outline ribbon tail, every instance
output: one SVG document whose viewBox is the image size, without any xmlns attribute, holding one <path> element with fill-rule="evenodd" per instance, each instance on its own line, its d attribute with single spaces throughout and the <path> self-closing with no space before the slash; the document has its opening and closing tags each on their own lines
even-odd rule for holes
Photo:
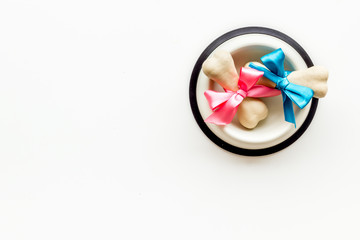
<svg viewBox="0 0 360 240">
<path fill-rule="evenodd" d="M 233 92 L 218 92 L 211 90 L 206 90 L 204 93 L 205 96 L 209 104 L 210 108 L 214 111 L 215 109 L 219 107 L 231 98 L 234 94 Z"/>
<path fill-rule="evenodd" d="M 268 97 L 277 96 L 281 94 L 281 91 L 277 89 L 270 88 L 262 85 L 254 85 L 248 92 L 247 96 L 252 97 Z"/>
<path fill-rule="evenodd" d="M 224 105 L 220 107 L 213 113 L 207 118 L 206 117 L 205 122 L 212 123 L 218 125 L 225 125 L 230 123 L 234 117 L 236 113 L 238 107 L 242 101 L 243 97 L 235 95 L 229 99 Z"/>
<path fill-rule="evenodd" d="M 295 113 L 294 115 L 293 105 L 291 100 L 283 91 L 282 93 L 283 101 L 283 105 L 285 121 L 290 122 L 288 123 L 293 123 L 296 129 Z"/>
<path fill-rule="evenodd" d="M 236 114 L 237 108 L 235 108 L 230 111 L 225 110 L 224 108 L 220 108 L 209 116 L 209 117 L 205 119 L 205 122 L 210 123 L 212 123 L 218 125 L 226 125 L 230 123 Z"/>
<path fill-rule="evenodd" d="M 313 90 L 307 87 L 291 83 L 286 87 L 286 91 L 285 89 L 287 95 L 298 107 L 302 109 L 309 103 L 312 98 L 314 93 Z"/>
</svg>

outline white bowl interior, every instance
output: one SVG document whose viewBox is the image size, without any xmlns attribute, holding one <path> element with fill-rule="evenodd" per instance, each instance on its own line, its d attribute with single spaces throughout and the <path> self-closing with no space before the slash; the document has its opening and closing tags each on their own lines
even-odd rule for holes
<svg viewBox="0 0 360 240">
<path fill-rule="evenodd" d="M 225 126 L 219 126 L 207 123 L 207 125 L 214 134 L 224 141 L 234 146 L 247 149 L 260 149 L 274 146 L 282 142 L 294 134 L 301 126 L 304 122 L 310 109 L 311 101 L 304 109 L 300 109 L 295 105 L 293 105 L 296 119 L 296 129 L 293 124 L 284 121 L 284 116 L 281 96 L 266 98 L 261 98 L 267 106 L 269 110 L 268 117 L 259 123 L 257 127 L 251 130 L 244 128 L 238 121 L 236 116 L 231 123 Z M 237 71 L 248 62 L 252 61 L 256 61 L 260 62 L 260 57 L 281 47 L 286 56 L 285 61 L 285 70 L 297 70 L 307 68 L 307 65 L 299 53 L 287 43 L 275 37 L 262 34 L 246 34 L 230 39 L 216 48 L 214 52 L 219 49 L 227 50 L 232 54 Z M 218 91 L 223 91 L 222 87 L 210 79 L 201 71 L 198 77 L 196 92 L 197 101 L 202 118 L 206 119 L 212 112 L 204 95 L 204 91 L 210 89 Z"/>
</svg>

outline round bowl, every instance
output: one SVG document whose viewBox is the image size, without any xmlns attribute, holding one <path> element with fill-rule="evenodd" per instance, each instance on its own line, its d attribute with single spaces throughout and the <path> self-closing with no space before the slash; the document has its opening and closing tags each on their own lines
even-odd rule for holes
<svg viewBox="0 0 360 240">
<path fill-rule="evenodd" d="M 194 67 L 191 77 L 189 93 L 190 95 L 190 102 L 193 114 L 199 126 L 206 135 L 216 144 L 224 149 L 237 154 L 252 156 L 259 156 L 274 153 L 287 147 L 297 140 L 306 130 L 311 122 L 315 114 L 318 102 L 318 98 L 313 98 L 305 108 L 300 109 L 293 103 L 296 122 L 296 127 L 292 124 L 285 121 L 281 96 L 266 98 L 261 98 L 267 106 L 269 110 L 268 117 L 264 120 L 260 121 L 256 128 L 250 130 L 241 126 L 236 116 L 230 124 L 224 126 L 220 126 L 203 122 L 212 112 L 204 95 L 205 90 L 209 89 L 219 91 L 223 91 L 220 85 L 209 79 L 201 70 L 203 62 L 217 50 L 220 49 L 229 51 L 233 58 L 237 71 L 248 62 L 253 61 L 261 62 L 259 58 L 281 47 L 285 54 L 285 69 L 291 71 L 303 69 L 313 66 L 311 59 L 302 47 L 292 39 L 286 35 L 278 31 L 272 29 L 260 27 L 248 27 L 234 30 L 221 36 L 210 44 L 200 56 Z"/>
</svg>

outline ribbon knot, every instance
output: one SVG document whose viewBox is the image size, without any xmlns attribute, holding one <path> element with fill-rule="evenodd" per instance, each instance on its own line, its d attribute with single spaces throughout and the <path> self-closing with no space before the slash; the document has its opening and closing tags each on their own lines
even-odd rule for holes
<svg viewBox="0 0 360 240">
<path fill-rule="evenodd" d="M 279 90 L 270 88 L 260 85 L 254 85 L 263 74 L 264 73 L 251 68 L 246 68 L 244 67 L 240 69 L 240 74 L 238 83 L 239 87 L 239 90 L 233 91 L 225 89 L 225 92 L 218 92 L 210 90 L 206 90 L 204 94 L 209 104 L 210 108 L 214 111 L 209 117 L 205 119 L 205 122 L 211 123 L 219 125 L 225 125 L 230 123 L 235 115 L 238 107 L 243 100 L 246 96 L 253 97 L 269 97 L 278 95 L 281 93 Z"/>
<path fill-rule="evenodd" d="M 277 85 L 277 88 L 282 91 L 284 91 L 289 84 L 290 84 L 289 80 L 285 77 L 286 78 L 282 78 L 281 81 L 280 79 Z"/>
<path fill-rule="evenodd" d="M 241 89 L 240 88 L 237 92 L 237 95 L 243 97 L 241 98 L 246 98 L 247 96 L 247 92 Z"/>
<path fill-rule="evenodd" d="M 293 123 L 296 128 L 295 116 L 292 103 L 293 102 L 301 109 L 305 107 L 309 103 L 312 98 L 314 93 L 312 89 L 299 85 L 289 82 L 287 76 L 292 72 L 288 71 L 285 71 L 284 66 L 285 55 L 281 48 L 261 57 L 261 60 L 267 68 L 250 63 L 250 67 L 263 72 L 265 77 L 272 81 L 276 84 L 276 88 L 280 90 L 282 95 L 283 100 L 283 104 L 285 119 L 288 122 Z"/>
</svg>

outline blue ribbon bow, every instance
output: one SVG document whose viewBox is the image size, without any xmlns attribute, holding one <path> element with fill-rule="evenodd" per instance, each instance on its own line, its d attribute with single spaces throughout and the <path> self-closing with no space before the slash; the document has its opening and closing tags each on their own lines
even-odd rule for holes
<svg viewBox="0 0 360 240">
<path fill-rule="evenodd" d="M 283 102 L 283 106 L 285 118 L 286 121 L 292 123 L 296 126 L 295 120 L 295 116 L 292 103 L 293 102 L 302 110 L 309 102 L 312 98 L 314 93 L 312 89 L 299 85 L 289 82 L 287 77 L 292 71 L 284 71 L 284 65 L 285 55 L 281 48 L 261 57 L 261 61 L 269 69 L 250 63 L 250 67 L 260 71 L 264 72 L 264 76 L 276 84 L 276 88 L 280 90 L 282 94 Z"/>
</svg>

